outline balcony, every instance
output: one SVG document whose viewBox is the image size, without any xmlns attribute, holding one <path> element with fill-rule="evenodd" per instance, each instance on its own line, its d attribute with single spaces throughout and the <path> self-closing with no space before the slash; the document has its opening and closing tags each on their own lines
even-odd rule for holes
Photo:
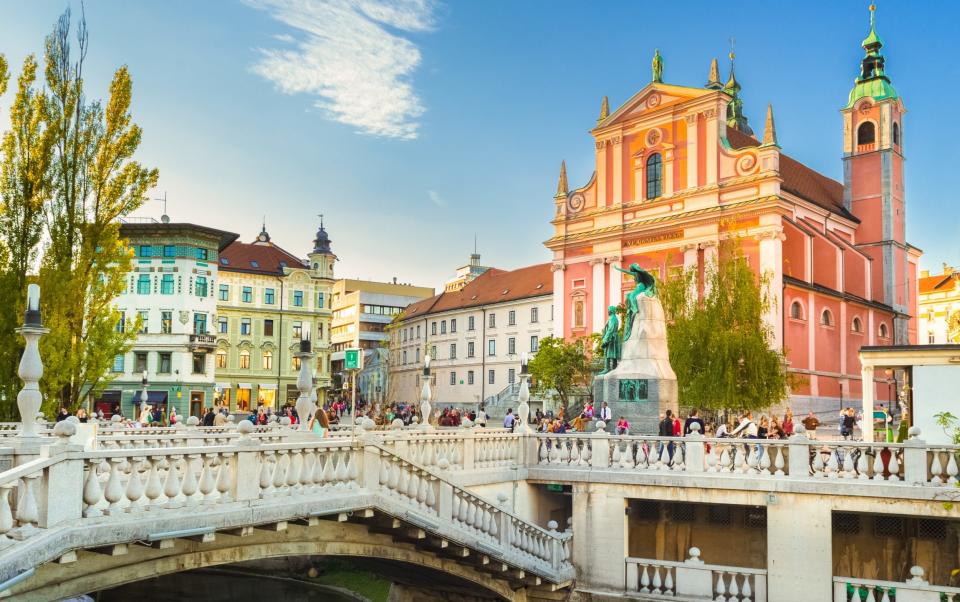
<svg viewBox="0 0 960 602">
<path fill-rule="evenodd" d="M 191 349 L 194 350 L 198 349 L 213 350 L 216 346 L 216 336 L 205 334 L 191 334 L 189 338 L 189 344 Z"/>
</svg>

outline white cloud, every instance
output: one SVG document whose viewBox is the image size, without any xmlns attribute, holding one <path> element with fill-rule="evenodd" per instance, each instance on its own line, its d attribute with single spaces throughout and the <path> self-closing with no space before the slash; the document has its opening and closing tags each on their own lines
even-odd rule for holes
<svg viewBox="0 0 960 602">
<path fill-rule="evenodd" d="M 262 56 L 252 69 L 287 94 L 308 94 L 316 97 L 314 104 L 332 120 L 354 126 L 362 133 L 390 138 L 415 139 L 418 134 L 418 119 L 425 110 L 409 79 L 422 61 L 420 51 L 414 43 L 389 29 L 401 33 L 430 31 L 434 25 L 434 0 L 246 0 L 251 6 L 268 11 L 272 17 L 303 34 L 298 40 L 277 38 L 295 44 L 293 49 L 260 49 Z"/>
<path fill-rule="evenodd" d="M 428 190 L 428 196 L 431 202 L 435 204 L 438 207 L 446 207 L 447 203 L 436 191 L 432 190 Z"/>
</svg>

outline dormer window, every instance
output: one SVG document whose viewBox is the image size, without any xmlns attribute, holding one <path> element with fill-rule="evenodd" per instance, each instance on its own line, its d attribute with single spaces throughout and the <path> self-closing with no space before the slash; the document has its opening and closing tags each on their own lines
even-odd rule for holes
<svg viewBox="0 0 960 602">
<path fill-rule="evenodd" d="M 658 153 L 654 153 L 647 158 L 646 165 L 646 199 L 651 200 L 662 196 L 662 156 Z"/>
</svg>

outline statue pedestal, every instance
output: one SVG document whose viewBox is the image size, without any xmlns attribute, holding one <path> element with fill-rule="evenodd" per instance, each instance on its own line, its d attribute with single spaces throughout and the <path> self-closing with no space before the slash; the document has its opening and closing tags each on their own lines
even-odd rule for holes
<svg viewBox="0 0 960 602">
<path fill-rule="evenodd" d="M 622 344 L 622 358 L 616 368 L 606 374 L 597 376 L 593 384 L 593 394 L 596 412 L 605 401 L 611 409 L 612 419 L 607 430 L 613 433 L 617 419 L 623 415 L 631 424 L 631 434 L 657 434 L 659 417 L 667 408 L 677 412 L 677 380 L 669 361 L 664 312 L 659 299 L 641 295 L 637 300 L 638 308 L 629 338 Z"/>
</svg>

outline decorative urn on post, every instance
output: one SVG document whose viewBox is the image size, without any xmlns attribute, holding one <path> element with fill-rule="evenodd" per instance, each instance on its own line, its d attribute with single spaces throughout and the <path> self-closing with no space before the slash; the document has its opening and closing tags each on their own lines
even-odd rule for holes
<svg viewBox="0 0 960 602">
<path fill-rule="evenodd" d="M 297 383 L 297 387 L 300 394 L 295 405 L 299 422 L 297 431 L 308 431 L 308 417 L 315 411 L 316 405 L 312 400 L 313 386 L 313 380 L 311 366 L 314 354 L 311 350 L 311 343 L 308 337 L 300 340 L 300 350 L 294 355 L 301 360 Z"/>
<path fill-rule="evenodd" d="M 432 394 L 430 384 L 430 368 L 431 356 L 427 353 L 425 356 L 423 372 L 423 384 L 421 392 L 421 401 L 420 408 L 422 424 L 420 428 L 429 429 L 433 428 L 429 420 L 432 410 L 430 399 Z"/>
<path fill-rule="evenodd" d="M 514 430 L 517 432 L 528 433 L 532 433 L 533 431 L 528 422 L 530 410 L 528 404 L 530 398 L 529 385 L 528 357 L 526 353 L 521 353 L 521 360 L 520 384 L 518 396 L 519 404 L 517 410 L 517 426 Z"/>
<path fill-rule="evenodd" d="M 17 404 L 21 420 L 20 438 L 39 438 L 36 419 L 42 404 L 42 397 L 39 387 L 39 381 L 43 374 L 43 365 L 39 351 L 39 338 L 50 331 L 42 326 L 39 301 L 40 297 L 40 287 L 36 284 L 29 284 L 27 295 L 27 303 L 23 326 L 16 331 L 24 337 L 26 343 L 17 373 L 25 385 L 17 395 Z"/>
<path fill-rule="evenodd" d="M 148 389 L 149 383 L 148 378 L 148 374 L 145 369 L 142 374 L 142 385 L 140 409 L 141 414 L 147 410 L 149 397 L 148 394 Z M 134 418 L 140 418 L 138 416 Z"/>
</svg>

